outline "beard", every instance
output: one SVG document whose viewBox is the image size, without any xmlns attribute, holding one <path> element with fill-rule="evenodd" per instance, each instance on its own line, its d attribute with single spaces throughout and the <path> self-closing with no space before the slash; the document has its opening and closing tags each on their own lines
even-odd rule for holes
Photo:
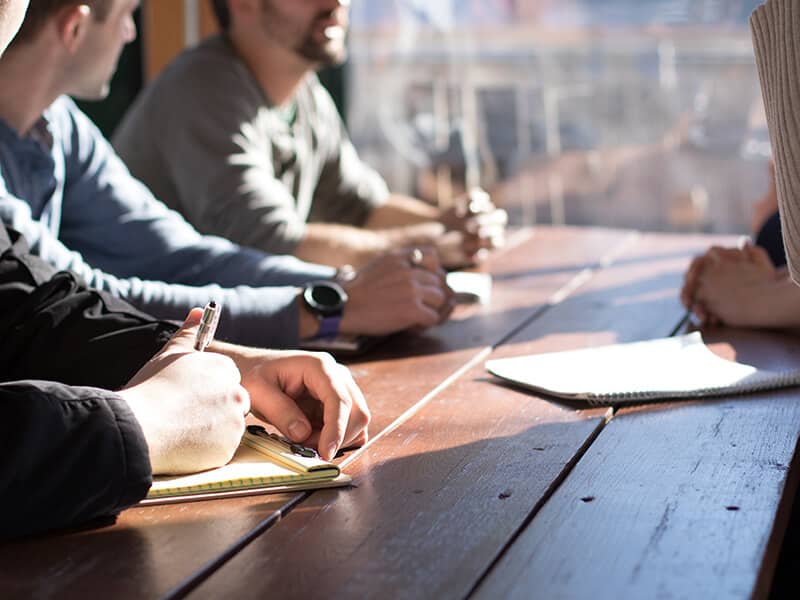
<svg viewBox="0 0 800 600">
<path fill-rule="evenodd" d="M 301 44 L 295 48 L 296 53 L 308 61 L 319 65 L 325 67 L 337 66 L 343 63 L 347 57 L 347 51 L 345 39 L 330 39 L 323 43 L 316 41 L 310 33 Z"/>
</svg>

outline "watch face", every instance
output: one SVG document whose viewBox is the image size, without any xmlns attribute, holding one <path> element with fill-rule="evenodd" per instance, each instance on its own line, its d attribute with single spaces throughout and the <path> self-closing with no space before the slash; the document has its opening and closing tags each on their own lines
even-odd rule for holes
<svg viewBox="0 0 800 600">
<path fill-rule="evenodd" d="M 324 315 L 329 315 L 340 314 L 347 299 L 347 295 L 341 287 L 334 282 L 323 281 L 309 284 L 306 288 L 303 295 L 306 304 L 315 311 Z"/>
</svg>

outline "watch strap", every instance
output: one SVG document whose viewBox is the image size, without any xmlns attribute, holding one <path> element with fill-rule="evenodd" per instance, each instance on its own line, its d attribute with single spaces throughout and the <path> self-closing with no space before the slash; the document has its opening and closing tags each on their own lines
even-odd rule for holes
<svg viewBox="0 0 800 600">
<path fill-rule="evenodd" d="M 341 315 L 331 315 L 327 316 L 321 316 L 319 322 L 320 325 L 316 338 L 330 339 L 334 338 L 338 335 L 341 319 Z"/>
</svg>

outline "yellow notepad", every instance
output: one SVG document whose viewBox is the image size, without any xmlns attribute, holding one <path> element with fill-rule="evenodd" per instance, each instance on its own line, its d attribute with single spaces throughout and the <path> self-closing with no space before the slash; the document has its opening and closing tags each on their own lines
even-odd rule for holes
<svg viewBox="0 0 800 600">
<path fill-rule="evenodd" d="M 187 475 L 154 477 L 153 484 L 143 504 L 169 502 L 212 497 L 272 493 L 296 490 L 343 486 L 351 482 L 350 477 L 342 473 L 337 465 L 320 459 L 313 450 L 289 442 L 274 434 L 269 434 L 260 426 L 252 425 L 247 428 L 240 445 L 231 461 L 220 468 Z"/>
</svg>

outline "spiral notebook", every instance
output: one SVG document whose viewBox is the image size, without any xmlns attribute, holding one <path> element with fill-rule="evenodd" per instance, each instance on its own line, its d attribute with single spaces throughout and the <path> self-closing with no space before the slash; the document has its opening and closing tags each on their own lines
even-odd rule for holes
<svg viewBox="0 0 800 600">
<path fill-rule="evenodd" d="M 221 497 L 283 492 L 288 491 L 343 486 L 351 483 L 351 478 L 341 472 L 338 465 L 320 459 L 313 449 L 294 444 L 275 434 L 267 433 L 263 426 L 249 425 L 238 449 L 229 463 L 219 468 L 187 475 L 155 477 L 149 493 L 140 504 L 153 504 Z"/>
<path fill-rule="evenodd" d="M 529 389 L 549 395 L 572 400 L 585 401 L 592 405 L 631 403 L 664 399 L 684 399 L 745 393 L 791 386 L 800 385 L 800 370 L 786 371 L 769 371 L 745 364 L 726 360 L 712 353 L 705 345 L 698 331 L 686 335 L 647 341 L 486 361 L 486 369 L 497 377 Z"/>
</svg>

